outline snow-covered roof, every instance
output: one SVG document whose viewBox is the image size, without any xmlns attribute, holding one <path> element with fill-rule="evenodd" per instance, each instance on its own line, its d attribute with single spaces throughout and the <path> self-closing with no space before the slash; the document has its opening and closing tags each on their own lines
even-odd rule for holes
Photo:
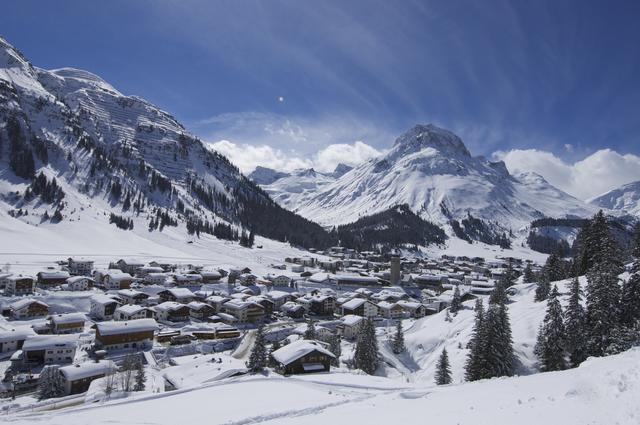
<svg viewBox="0 0 640 425">
<path fill-rule="evenodd" d="M 282 365 L 287 365 L 308 354 L 315 351 L 321 352 L 329 357 L 334 358 L 335 356 L 328 350 L 316 342 L 307 340 L 299 340 L 290 343 L 272 353 L 273 358 Z"/>
<path fill-rule="evenodd" d="M 385 301 L 381 301 L 376 305 L 380 308 L 385 310 L 389 310 L 393 308 L 399 304 L 397 303 L 393 303 Z"/>
<path fill-rule="evenodd" d="M 180 309 L 184 307 L 186 307 L 186 305 L 176 302 L 172 301 L 168 301 L 157 305 L 153 308 L 157 311 L 175 311 Z"/>
<path fill-rule="evenodd" d="M 124 289 L 117 291 L 117 294 L 126 297 L 137 297 L 141 296 L 147 298 L 148 298 L 148 295 L 142 292 L 136 290 L 130 289 Z"/>
<path fill-rule="evenodd" d="M 113 296 L 108 295 L 104 294 L 98 294 L 91 297 L 91 302 L 96 304 L 103 305 L 109 304 L 114 302 L 118 303 L 118 300 L 114 299 Z"/>
<path fill-rule="evenodd" d="M 146 318 L 136 320 L 116 322 L 117 321 L 104 322 L 96 324 L 97 329 L 101 335 L 115 335 L 127 333 L 154 331 L 158 330 L 158 325 L 154 319 Z"/>
<path fill-rule="evenodd" d="M 12 310 L 20 310 L 27 307 L 32 304 L 35 303 L 40 304 L 48 308 L 47 304 L 41 301 L 27 298 L 28 299 L 23 299 L 16 301 L 9 305 Z"/>
<path fill-rule="evenodd" d="M 68 382 L 106 374 L 115 370 L 115 366 L 112 361 L 104 360 L 106 361 L 94 362 L 86 362 L 74 365 L 63 366 L 58 369 Z"/>
<path fill-rule="evenodd" d="M 342 308 L 346 309 L 353 310 L 360 307 L 361 306 L 367 301 L 366 299 L 358 298 L 354 298 L 342 304 Z"/>
<path fill-rule="evenodd" d="M 290 293 L 283 291 L 279 291 L 275 290 L 267 293 L 268 297 L 274 300 L 277 300 L 290 297 L 291 295 Z"/>
<path fill-rule="evenodd" d="M 87 280 L 91 282 L 95 282 L 94 281 L 92 278 L 85 276 L 74 276 L 70 277 L 65 281 L 69 284 L 71 284 L 85 280 Z"/>
<path fill-rule="evenodd" d="M 127 280 L 132 280 L 133 278 L 130 274 L 126 273 L 107 273 L 111 281 L 115 282 L 119 282 Z"/>
<path fill-rule="evenodd" d="M 70 275 L 67 271 L 57 270 L 47 270 L 45 271 L 39 271 L 38 275 L 40 279 L 66 279 L 70 277 Z"/>
<path fill-rule="evenodd" d="M 212 307 L 208 304 L 202 302 L 194 301 L 187 304 L 188 307 L 193 310 L 200 310 L 207 307 L 211 308 Z"/>
<path fill-rule="evenodd" d="M 49 317 L 52 323 L 57 324 L 61 324 L 78 323 L 83 322 L 87 319 L 84 313 L 75 312 L 77 313 L 57 314 Z"/>
<path fill-rule="evenodd" d="M 29 337 L 36 335 L 32 328 L 25 327 L 23 328 L 6 330 L 0 331 L 0 343 L 19 340 L 24 340 Z"/>
<path fill-rule="evenodd" d="M 127 315 L 137 314 L 141 311 L 146 309 L 147 308 L 139 305 L 126 304 L 128 305 L 123 305 L 118 307 L 115 312 L 120 312 Z"/>
<path fill-rule="evenodd" d="M 335 277 L 337 280 L 344 281 L 362 282 L 366 282 L 377 283 L 378 279 L 374 277 L 370 276 L 348 275 L 336 275 Z"/>
<path fill-rule="evenodd" d="M 175 288 L 170 288 L 165 291 L 167 291 L 175 297 L 179 299 L 180 298 L 191 298 L 195 296 L 195 295 L 192 291 L 187 288 L 179 287 Z"/>
<path fill-rule="evenodd" d="M 76 347 L 78 340 L 78 336 L 74 334 L 69 335 L 38 335 L 27 338 L 22 348 L 23 351 L 32 351 L 41 350 L 53 347 L 68 348 L 72 348 Z"/>
<path fill-rule="evenodd" d="M 341 318 L 341 322 L 346 326 L 353 326 L 357 325 L 362 321 L 365 319 L 361 316 L 355 315 L 348 314 L 350 315 L 346 315 Z"/>
</svg>

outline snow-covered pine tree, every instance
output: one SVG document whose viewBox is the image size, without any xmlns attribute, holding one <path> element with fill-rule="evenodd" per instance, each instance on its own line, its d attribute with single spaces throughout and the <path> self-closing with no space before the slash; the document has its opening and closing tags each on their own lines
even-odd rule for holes
<svg viewBox="0 0 640 425">
<path fill-rule="evenodd" d="M 632 251 L 632 255 L 634 259 L 631 271 L 631 275 L 627 281 L 623 284 L 620 307 L 620 322 L 622 326 L 630 327 L 640 320 L 640 225 L 637 225 L 635 231 Z"/>
<path fill-rule="evenodd" d="M 541 326 L 537 338 L 537 342 L 534 351 L 540 362 L 542 371 L 553 371 L 566 369 L 565 348 L 565 344 L 566 338 L 562 308 L 558 299 L 559 294 L 556 286 L 554 284 L 547 301 L 547 308 L 545 317 Z"/>
<path fill-rule="evenodd" d="M 271 367 L 275 367 L 276 366 L 275 361 L 272 356 L 272 354 L 276 351 L 281 348 L 281 343 L 277 340 L 276 340 L 271 344 L 271 348 L 269 352 L 269 357 L 268 362 Z"/>
<path fill-rule="evenodd" d="M 485 317 L 482 299 L 478 298 L 475 304 L 475 322 L 471 338 L 466 347 L 470 349 L 465 367 L 465 379 L 468 381 L 473 381 L 481 379 L 485 377 L 485 360 L 484 356 L 485 352 L 485 328 L 484 323 Z"/>
<path fill-rule="evenodd" d="M 607 348 L 612 342 L 611 337 L 612 331 L 617 327 L 619 320 L 619 304 L 621 291 L 618 276 L 622 271 L 619 248 L 609 231 L 608 226 L 603 214 L 599 212 L 594 219 L 590 227 L 591 234 L 586 243 L 597 245 L 597 255 L 594 259 L 594 263 L 587 276 L 588 281 L 586 299 L 587 354 L 593 356 L 603 356 Z"/>
<path fill-rule="evenodd" d="M 505 285 L 505 279 L 500 279 L 495 282 L 494 290 L 493 288 L 489 298 L 489 304 L 501 304 L 505 305 L 508 301 L 508 297 L 506 291 L 507 287 Z"/>
<path fill-rule="evenodd" d="M 454 289 L 454 290 L 451 303 L 449 308 L 450 312 L 455 314 L 456 313 L 462 308 L 462 303 L 459 286 L 457 284 Z"/>
<path fill-rule="evenodd" d="M 438 385 L 449 385 L 452 381 L 450 366 L 447 352 L 445 347 L 442 352 L 438 360 L 436 368 L 435 379 L 435 383 Z"/>
<path fill-rule="evenodd" d="M 141 360 L 138 360 L 135 367 L 136 371 L 134 379 L 135 379 L 133 390 L 136 391 L 144 391 L 146 386 L 146 375 L 144 370 L 144 366 Z"/>
<path fill-rule="evenodd" d="M 313 319 L 309 318 L 308 322 L 307 323 L 307 327 L 304 334 L 304 339 L 309 340 L 313 340 L 317 339 L 317 336 L 315 326 Z"/>
<path fill-rule="evenodd" d="M 354 359 L 355 367 L 360 369 L 366 373 L 371 375 L 374 374 L 378 367 L 379 363 L 379 358 L 377 340 L 374 324 L 372 319 L 366 319 L 363 323 L 359 333 L 355 348 Z"/>
<path fill-rule="evenodd" d="M 550 282 L 549 275 L 544 268 L 538 275 L 538 280 L 535 292 L 534 301 L 539 302 L 546 300 L 549 294 L 550 288 Z"/>
<path fill-rule="evenodd" d="M 531 283 L 535 281 L 535 276 L 533 272 L 531 263 L 527 261 L 523 274 L 523 282 L 526 283 Z"/>
<path fill-rule="evenodd" d="M 254 373 L 260 372 L 266 367 L 267 363 L 267 356 L 266 343 L 264 335 L 264 329 L 262 325 L 257 328 L 255 339 L 249 359 L 246 365 L 249 370 Z"/>
<path fill-rule="evenodd" d="M 489 304 L 484 320 L 484 358 L 486 365 L 487 377 L 512 376 L 514 367 L 514 357 L 512 343 L 512 335 L 508 311 L 506 304 L 507 296 L 505 288 L 500 284 L 497 283 L 490 297 Z"/>
<path fill-rule="evenodd" d="M 396 332 L 392 341 L 392 349 L 395 354 L 403 353 L 401 352 L 405 351 L 404 334 L 401 320 L 397 320 Z"/>
<path fill-rule="evenodd" d="M 565 333 L 566 337 L 565 344 L 566 350 L 569 356 L 569 362 L 571 367 L 576 367 L 586 359 L 586 352 L 585 337 L 586 333 L 585 322 L 585 312 L 581 302 L 581 292 L 579 280 L 577 277 L 571 282 L 569 300 L 564 316 L 565 320 Z"/>
<path fill-rule="evenodd" d="M 50 365 L 44 367 L 40 374 L 37 393 L 39 400 L 42 400 L 52 398 L 61 397 L 65 395 L 65 388 L 62 375 L 59 370 L 58 366 Z"/>
<path fill-rule="evenodd" d="M 333 334 L 329 339 L 329 350 L 334 354 L 335 358 L 331 360 L 331 364 L 336 367 L 340 366 L 341 346 L 341 337 L 337 334 Z"/>
</svg>

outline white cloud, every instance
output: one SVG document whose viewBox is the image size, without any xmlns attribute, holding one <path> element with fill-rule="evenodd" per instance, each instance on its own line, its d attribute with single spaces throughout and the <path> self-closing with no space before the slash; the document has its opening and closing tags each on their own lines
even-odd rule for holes
<svg viewBox="0 0 640 425">
<path fill-rule="evenodd" d="M 230 161 L 239 167 L 241 171 L 247 174 L 254 170 L 258 165 L 282 171 L 291 171 L 298 168 L 314 168 L 320 172 L 332 172 L 339 163 L 354 166 L 383 153 L 363 142 L 357 141 L 352 144 L 332 144 L 322 149 L 308 159 L 296 151 L 285 151 L 266 145 L 237 144 L 226 140 L 209 144 L 210 147 L 228 157 Z"/>
<path fill-rule="evenodd" d="M 494 157 L 503 160 L 511 172 L 531 171 L 542 175 L 553 185 L 581 199 L 589 199 L 627 183 L 640 180 L 640 157 L 632 154 L 623 155 L 610 149 L 599 150 L 583 159 L 574 163 L 567 163 L 560 158 L 549 152 L 533 149 L 517 150 L 494 152 Z"/>
</svg>

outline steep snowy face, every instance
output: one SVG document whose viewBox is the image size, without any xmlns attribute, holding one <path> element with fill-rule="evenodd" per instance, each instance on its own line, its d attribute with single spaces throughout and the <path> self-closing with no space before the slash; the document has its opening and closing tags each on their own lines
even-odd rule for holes
<svg viewBox="0 0 640 425">
<path fill-rule="evenodd" d="M 636 181 L 622 186 L 606 193 L 591 199 L 587 201 L 594 206 L 632 215 L 640 216 L 640 181 Z"/>
<path fill-rule="evenodd" d="M 355 221 L 360 217 L 382 211 L 399 204 L 408 204 L 412 210 L 426 219 L 438 224 L 447 225 L 453 220 L 461 220 L 470 215 L 484 220 L 503 230 L 517 230 L 534 219 L 546 216 L 556 217 L 569 215 L 588 216 L 593 209 L 582 202 L 554 188 L 541 178 L 525 177 L 522 181 L 510 175 L 503 162 L 491 162 L 481 157 L 473 157 L 459 137 L 449 131 L 430 125 L 416 125 L 397 139 L 389 153 L 358 166 L 335 181 L 324 186 L 314 196 L 307 196 L 295 207 L 292 202 L 289 206 L 302 215 L 326 225 L 330 225 Z"/>
<path fill-rule="evenodd" d="M 318 172 L 313 169 L 298 169 L 289 174 L 287 173 L 267 184 L 261 184 L 262 188 L 268 193 L 273 200 L 283 207 L 292 210 L 312 197 L 326 185 L 335 181 L 333 173 L 326 174 Z"/>
<path fill-rule="evenodd" d="M 272 183 L 281 178 L 290 176 L 290 174 L 283 172 L 278 171 L 267 167 L 257 166 L 254 171 L 247 176 L 255 183 L 259 185 L 268 185 Z"/>
</svg>

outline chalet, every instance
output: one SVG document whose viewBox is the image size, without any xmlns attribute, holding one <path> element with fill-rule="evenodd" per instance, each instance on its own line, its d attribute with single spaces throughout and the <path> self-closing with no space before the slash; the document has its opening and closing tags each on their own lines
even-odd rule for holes
<svg viewBox="0 0 640 425">
<path fill-rule="evenodd" d="M 330 371 L 330 361 L 336 357 L 332 353 L 316 341 L 298 340 L 287 345 L 273 352 L 271 355 L 276 365 L 275 370 L 279 373 L 286 375 L 319 372 L 326 372 Z"/>
<path fill-rule="evenodd" d="M 123 258 L 116 262 L 117 267 L 124 273 L 132 275 L 136 275 L 140 269 L 144 267 L 144 263 L 138 260 L 131 259 L 127 258 Z"/>
<path fill-rule="evenodd" d="M 282 305 L 291 300 L 291 294 L 287 292 L 275 290 L 271 291 L 269 291 L 266 295 L 273 301 L 275 309 L 279 309 Z"/>
<path fill-rule="evenodd" d="M 187 304 L 195 299 L 195 295 L 192 291 L 187 288 L 169 288 L 158 293 L 160 300 L 164 302 L 169 301 L 177 302 Z"/>
<path fill-rule="evenodd" d="M 37 282 L 38 286 L 43 287 L 49 287 L 61 285 L 65 283 L 70 276 L 67 271 L 55 270 L 48 270 L 37 273 Z"/>
<path fill-rule="evenodd" d="M 24 366 L 72 363 L 74 358 L 79 338 L 75 335 L 36 335 L 26 339 L 22 347 L 22 353 L 16 360 L 20 361 Z"/>
<path fill-rule="evenodd" d="M 223 312 L 232 315 L 240 322 L 251 322 L 253 323 L 262 321 L 265 314 L 264 307 L 258 303 L 233 299 L 223 305 Z"/>
<path fill-rule="evenodd" d="M 292 318 L 302 318 L 305 313 L 305 309 L 302 305 L 295 302 L 289 301 L 282 305 L 280 309 L 283 313 Z"/>
<path fill-rule="evenodd" d="M 378 315 L 378 307 L 370 301 L 365 299 L 359 298 L 354 298 L 346 302 L 341 305 L 341 311 L 343 316 L 350 315 L 355 315 L 365 317 L 374 317 Z"/>
<path fill-rule="evenodd" d="M 238 279 L 239 283 L 245 286 L 249 286 L 254 285 L 256 284 L 257 276 L 254 275 L 250 273 L 243 273 L 238 276 Z"/>
<path fill-rule="evenodd" d="M 355 285 L 360 286 L 380 286 L 380 282 L 378 278 L 372 276 L 350 275 L 336 275 L 335 278 L 338 286 L 351 286 Z"/>
<path fill-rule="evenodd" d="M 386 301 L 380 301 L 377 305 L 380 316 L 384 318 L 391 319 L 398 319 L 404 317 L 405 311 L 402 306 L 397 303 L 390 302 Z"/>
<path fill-rule="evenodd" d="M 69 313 L 65 314 L 60 314 L 48 316 L 49 326 L 53 334 L 61 334 L 78 333 L 83 331 L 86 318 L 83 313 Z"/>
<path fill-rule="evenodd" d="M 260 296 L 252 296 L 248 298 L 247 297 L 247 301 L 254 302 L 261 305 L 264 309 L 264 314 L 268 316 L 272 314 L 275 308 L 275 303 L 270 299 L 264 296 L 258 295 Z"/>
<path fill-rule="evenodd" d="M 92 318 L 100 320 L 112 320 L 116 309 L 120 304 L 120 301 L 114 297 L 102 294 L 98 294 L 91 298 L 90 310 L 89 314 Z"/>
<path fill-rule="evenodd" d="M 202 280 L 203 283 L 213 283 L 217 282 L 222 278 L 222 274 L 219 271 L 215 270 L 202 270 L 200 273 Z"/>
<path fill-rule="evenodd" d="M 123 289 L 116 292 L 118 296 L 124 303 L 131 304 L 144 304 L 149 297 L 150 296 L 145 293 L 138 291 L 130 289 Z"/>
<path fill-rule="evenodd" d="M 202 320 L 206 320 L 206 318 L 211 316 L 216 313 L 216 309 L 210 305 L 202 302 L 193 301 L 186 305 L 189 309 L 189 314 L 192 319 Z"/>
<path fill-rule="evenodd" d="M 145 281 L 152 285 L 158 285 L 162 286 L 166 283 L 168 276 L 166 273 L 162 272 L 163 273 L 150 273 L 145 277 Z"/>
<path fill-rule="evenodd" d="M 34 331 L 30 328 L 26 327 L 21 329 L 15 330 L 17 329 L 4 330 L 0 331 L 0 354 L 5 353 L 11 353 L 21 349 L 26 339 L 36 335 Z"/>
<path fill-rule="evenodd" d="M 66 395 L 79 394 L 87 391 L 92 381 L 98 379 L 115 372 L 116 368 L 114 363 L 110 361 L 102 361 L 98 362 L 88 362 L 60 367 L 58 370 L 62 376 Z"/>
<path fill-rule="evenodd" d="M 336 327 L 337 333 L 347 339 L 355 339 L 359 332 L 363 322 L 365 320 L 362 316 L 350 315 L 346 315 L 341 318 L 340 323 Z"/>
<path fill-rule="evenodd" d="M 289 286 L 291 282 L 291 278 L 285 275 L 269 275 L 265 276 L 266 280 L 270 281 L 273 286 L 280 287 L 289 287 Z"/>
<path fill-rule="evenodd" d="M 83 258 L 68 258 L 68 265 L 69 273 L 74 276 L 91 276 L 92 271 L 94 266 L 94 261 Z"/>
<path fill-rule="evenodd" d="M 414 277 L 414 281 L 417 286 L 421 288 L 426 288 L 438 290 L 441 290 L 443 284 L 448 284 L 449 282 L 447 275 L 433 274 L 422 274 Z"/>
<path fill-rule="evenodd" d="M 215 314 L 221 311 L 222 309 L 223 304 L 230 300 L 230 298 L 225 297 L 217 295 L 213 295 L 206 298 L 205 302 L 212 306 L 215 310 Z"/>
<path fill-rule="evenodd" d="M 188 321 L 190 317 L 190 310 L 188 306 L 174 301 L 166 301 L 154 307 L 153 308 L 156 313 L 156 317 L 161 321 L 178 322 Z"/>
<path fill-rule="evenodd" d="M 408 317 L 415 318 L 420 318 L 426 316 L 426 307 L 422 303 L 414 301 L 402 300 L 398 300 L 397 304 L 402 307 Z"/>
<path fill-rule="evenodd" d="M 154 273 L 164 273 L 164 269 L 162 267 L 150 266 L 144 266 L 137 269 L 136 274 L 137 277 L 144 278 L 148 276 L 149 274 Z"/>
<path fill-rule="evenodd" d="M 91 288 L 94 284 L 94 280 L 92 278 L 82 275 L 74 276 L 70 277 L 66 280 L 65 289 L 71 291 L 85 291 Z"/>
<path fill-rule="evenodd" d="M 173 264 L 164 262 L 152 261 L 149 264 L 149 266 L 162 268 L 164 272 L 168 272 L 174 269 L 175 267 Z"/>
<path fill-rule="evenodd" d="M 35 279 L 31 277 L 19 275 L 12 275 L 6 279 L 6 283 L 4 293 L 6 295 L 22 295 L 33 294 L 35 287 Z"/>
<path fill-rule="evenodd" d="M 102 287 L 106 290 L 112 290 L 129 289 L 134 278 L 130 274 L 123 272 L 107 272 L 103 277 L 102 283 Z"/>
<path fill-rule="evenodd" d="M 140 319 L 147 318 L 155 318 L 155 313 L 152 309 L 138 305 L 128 304 L 117 307 L 115 311 L 113 316 L 114 320 L 119 321 L 124 321 Z"/>
<path fill-rule="evenodd" d="M 336 307 L 336 299 L 333 295 L 319 294 L 311 297 L 310 312 L 317 315 L 327 316 L 328 315 L 333 315 Z"/>
<path fill-rule="evenodd" d="M 154 337 L 154 333 L 158 330 L 158 325 L 154 319 L 140 319 L 131 321 L 115 322 L 103 322 L 95 325 L 96 329 L 95 343 L 96 348 L 109 350 L 135 348 L 146 348 L 151 346 Z"/>
<path fill-rule="evenodd" d="M 49 314 L 49 306 L 43 302 L 32 299 L 21 299 L 9 305 L 10 314 L 13 319 L 17 320 L 45 316 Z"/>
<path fill-rule="evenodd" d="M 178 286 L 195 286 L 203 284 L 203 277 L 199 274 L 192 274 L 186 273 L 188 274 L 176 274 L 172 275 L 174 284 Z"/>
</svg>

